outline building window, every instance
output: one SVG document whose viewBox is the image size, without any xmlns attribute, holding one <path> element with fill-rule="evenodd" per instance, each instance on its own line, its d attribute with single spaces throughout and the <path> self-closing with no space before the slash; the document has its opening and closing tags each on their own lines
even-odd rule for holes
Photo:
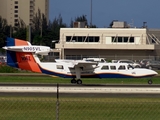
<svg viewBox="0 0 160 120">
<path fill-rule="evenodd" d="M 15 9 L 18 9 L 18 6 L 15 6 Z"/>
<path fill-rule="evenodd" d="M 122 37 L 118 37 L 118 42 L 124 42 L 122 40 L 123 38 Z"/>
<path fill-rule="evenodd" d="M 117 37 L 112 37 L 112 42 L 117 42 Z"/>
<path fill-rule="evenodd" d="M 71 38 L 71 36 L 66 36 L 66 42 L 70 42 Z"/>
<path fill-rule="evenodd" d="M 124 42 L 128 42 L 128 37 L 124 37 Z"/>
<path fill-rule="evenodd" d="M 134 43 L 134 37 L 130 37 L 130 41 L 128 42 L 133 43 Z"/>
<path fill-rule="evenodd" d="M 72 36 L 74 37 L 70 36 L 66 36 L 66 42 L 99 42 L 99 39 L 101 39 L 97 36 Z"/>
<path fill-rule="evenodd" d="M 18 10 L 13 11 L 16 13 L 18 13 Z"/>
<path fill-rule="evenodd" d="M 15 4 L 18 4 L 18 1 L 15 1 Z"/>
<path fill-rule="evenodd" d="M 14 22 L 18 22 L 18 19 L 15 19 Z"/>
<path fill-rule="evenodd" d="M 16 15 L 13 16 L 18 17 L 17 13 Z"/>
<path fill-rule="evenodd" d="M 14 26 L 18 26 L 18 23 L 15 23 Z"/>
<path fill-rule="evenodd" d="M 134 37 L 112 37 L 112 43 L 125 43 L 129 42 L 130 43 L 134 43 Z"/>
</svg>

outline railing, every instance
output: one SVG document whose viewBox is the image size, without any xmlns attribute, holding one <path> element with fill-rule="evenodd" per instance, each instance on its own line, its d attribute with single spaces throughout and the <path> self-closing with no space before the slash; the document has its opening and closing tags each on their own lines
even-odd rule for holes
<svg viewBox="0 0 160 120">
<path fill-rule="evenodd" d="M 104 56 L 100 55 L 96 56 L 88 56 L 80 55 L 82 56 L 78 55 L 71 55 L 69 56 L 65 56 L 65 59 L 82 60 L 80 59 L 87 58 L 105 58 L 107 62 L 108 61 L 115 60 L 123 59 L 127 59 L 135 61 L 139 61 L 143 59 L 149 59 L 156 60 L 160 60 L 160 56 L 132 56 L 134 55 L 128 56 L 116 56 L 118 55 L 110 56 Z M 59 59 L 59 56 L 45 56 L 45 61 L 54 61 L 54 59 Z"/>
</svg>

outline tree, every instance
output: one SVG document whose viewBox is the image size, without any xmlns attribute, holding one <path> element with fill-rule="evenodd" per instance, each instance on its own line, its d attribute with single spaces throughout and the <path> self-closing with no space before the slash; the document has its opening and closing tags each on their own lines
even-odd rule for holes
<svg viewBox="0 0 160 120">
<path fill-rule="evenodd" d="M 26 35 L 27 37 L 26 32 L 27 30 L 26 25 L 22 19 L 20 18 L 19 17 L 18 24 L 17 22 L 16 26 L 13 27 L 14 32 L 13 33 L 13 38 L 18 38 L 19 39 L 26 40 Z"/>
<path fill-rule="evenodd" d="M 85 22 L 85 26 L 88 26 L 88 21 L 86 17 L 86 15 L 81 15 L 83 16 L 79 16 L 75 18 L 75 22 Z"/>
<path fill-rule="evenodd" d="M 5 44 L 6 37 L 10 35 L 10 26 L 8 26 L 7 21 L 8 20 L 4 19 L 0 16 L 0 48 L 1 48 L 6 45 Z"/>
<path fill-rule="evenodd" d="M 52 32 L 50 33 L 49 34 L 50 38 L 52 35 L 52 39 L 50 40 L 59 40 L 60 28 L 66 28 L 67 26 L 64 22 L 63 24 L 63 20 L 60 13 L 57 19 L 55 16 L 55 20 L 54 18 L 53 22 L 49 22 L 49 23 L 48 27 L 49 25 L 48 29 L 49 28 L 48 30 Z"/>
<path fill-rule="evenodd" d="M 85 26 L 89 26 L 91 28 L 97 28 L 97 26 L 95 25 L 90 26 L 88 25 L 88 21 L 86 17 L 86 15 L 81 15 L 83 16 L 79 16 L 75 18 L 75 22 L 85 22 Z M 73 27 L 73 23 L 74 23 L 71 19 L 70 27 Z"/>
</svg>

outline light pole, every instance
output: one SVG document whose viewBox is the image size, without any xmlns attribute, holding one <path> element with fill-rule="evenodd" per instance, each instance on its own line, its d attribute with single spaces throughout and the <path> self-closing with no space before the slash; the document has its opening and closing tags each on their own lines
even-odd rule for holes
<svg viewBox="0 0 160 120">
<path fill-rule="evenodd" d="M 91 1 L 91 5 L 90 18 L 90 27 L 92 27 L 92 0 Z"/>
<path fill-rule="evenodd" d="M 12 26 L 10 24 L 10 37 L 12 37 Z"/>
<path fill-rule="evenodd" d="M 55 47 L 55 43 L 59 40 L 52 40 L 52 43 L 54 43 L 54 49 Z M 51 43 L 51 49 L 53 47 Z"/>
<path fill-rule="evenodd" d="M 64 41 L 60 41 L 62 42 L 61 45 L 62 46 L 61 49 L 61 56 L 62 54 L 61 59 L 64 59 Z"/>
</svg>

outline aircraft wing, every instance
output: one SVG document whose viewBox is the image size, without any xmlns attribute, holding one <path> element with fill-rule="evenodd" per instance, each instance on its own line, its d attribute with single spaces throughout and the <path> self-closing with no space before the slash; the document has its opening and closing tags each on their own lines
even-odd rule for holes
<svg viewBox="0 0 160 120">
<path fill-rule="evenodd" d="M 79 61 L 77 62 L 73 62 L 72 66 L 69 68 L 73 68 L 77 67 L 85 69 L 94 69 L 98 67 L 97 64 L 97 62 L 93 62 L 83 61 Z"/>
<path fill-rule="evenodd" d="M 97 65 L 97 62 L 77 62 L 79 63 L 75 64 L 75 66 L 79 67 L 86 66 Z"/>
</svg>

